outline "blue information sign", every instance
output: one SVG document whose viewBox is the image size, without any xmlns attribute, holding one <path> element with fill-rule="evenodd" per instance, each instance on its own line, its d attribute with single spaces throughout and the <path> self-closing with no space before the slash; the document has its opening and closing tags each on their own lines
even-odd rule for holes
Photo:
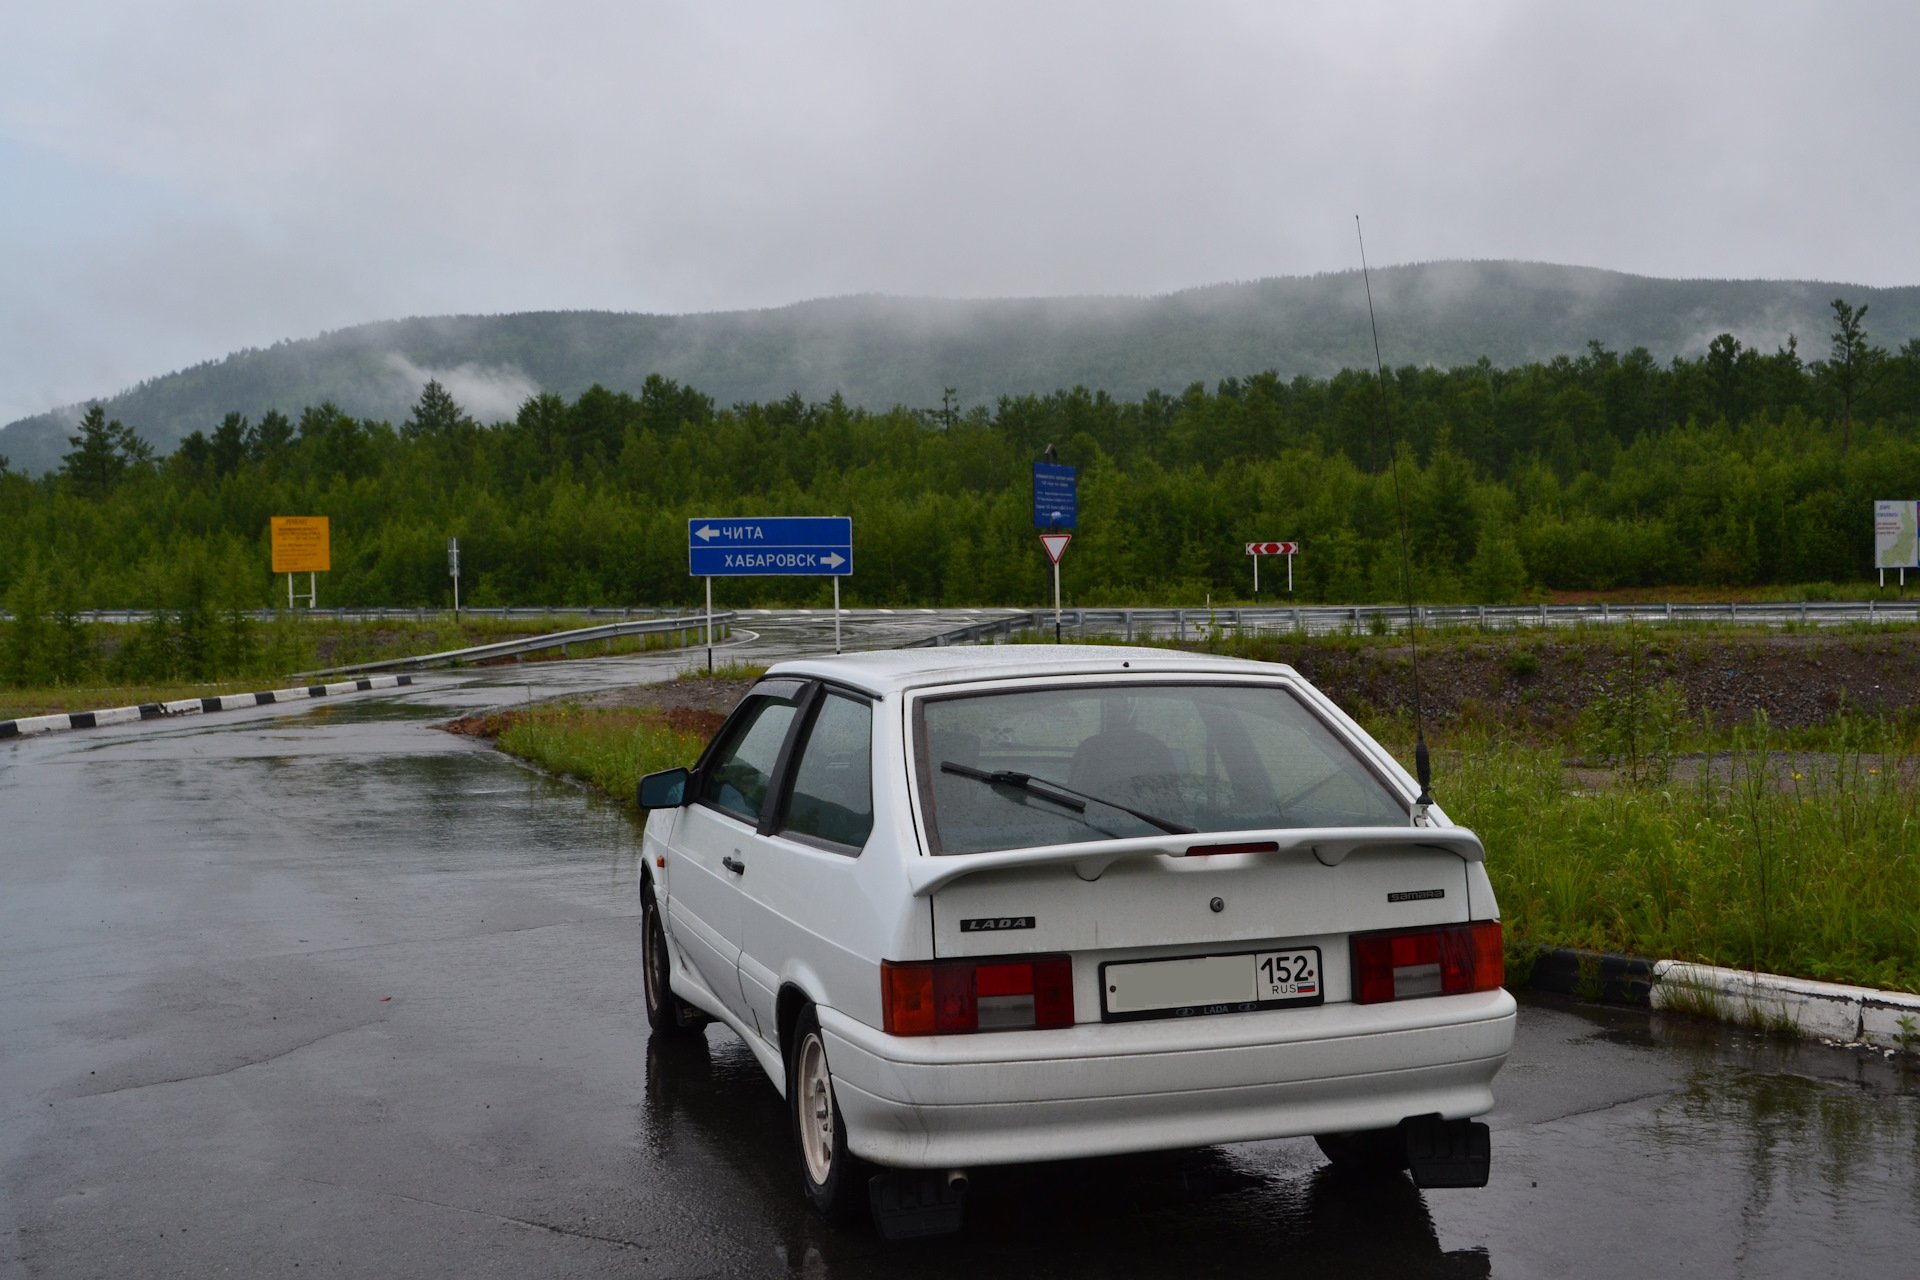
<svg viewBox="0 0 1920 1280">
<path fill-rule="evenodd" d="M 852 574 L 851 518 L 835 517 L 709 518 L 689 520 L 690 575 L 697 577 L 752 576 L 847 576 Z"/>
<path fill-rule="evenodd" d="M 1077 529 L 1077 468 L 1068 465 L 1045 463 L 1033 463 L 1033 520 L 1036 528 Z"/>
</svg>

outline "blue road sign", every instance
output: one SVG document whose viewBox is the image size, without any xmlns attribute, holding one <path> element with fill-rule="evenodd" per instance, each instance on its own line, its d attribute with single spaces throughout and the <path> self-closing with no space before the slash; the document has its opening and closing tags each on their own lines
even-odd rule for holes
<svg viewBox="0 0 1920 1280">
<path fill-rule="evenodd" d="M 1033 520 L 1036 528 L 1077 529 L 1077 468 L 1067 465 L 1044 463 L 1033 463 Z"/>
<path fill-rule="evenodd" d="M 690 575 L 697 577 L 751 576 L 849 576 L 852 572 L 851 518 L 835 517 L 709 518 L 689 520 Z"/>
</svg>

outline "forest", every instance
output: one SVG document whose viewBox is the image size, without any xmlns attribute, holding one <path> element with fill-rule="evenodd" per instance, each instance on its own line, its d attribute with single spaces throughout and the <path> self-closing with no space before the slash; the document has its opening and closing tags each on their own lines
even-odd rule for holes
<svg viewBox="0 0 1920 1280">
<path fill-rule="evenodd" d="M 1029 466 L 1049 444 L 1081 471 L 1081 526 L 1062 567 L 1069 604 L 1192 603 L 1249 596 L 1248 540 L 1297 539 L 1296 600 L 1359 602 L 1398 596 L 1397 482 L 1405 508 L 1417 595 L 1428 601 L 1509 602 L 1546 589 L 1860 583 L 1869 577 L 1872 499 L 1920 496 L 1920 339 L 1889 352 L 1873 344 L 1862 309 L 1836 300 L 1828 349 L 1809 359 L 1794 342 L 1767 353 L 1722 335 L 1701 358 L 1661 361 L 1592 343 L 1583 354 L 1513 367 L 1407 368 L 1345 371 L 1329 378 L 1259 374 L 1125 401 L 1087 387 L 1002 399 L 990 407 L 858 409 L 836 398 L 719 405 L 699 390 L 655 375 L 634 395 L 593 387 L 571 400 L 548 393 L 527 399 L 512 421 L 483 426 L 433 382 L 402 423 L 359 420 L 324 402 L 293 416 L 226 414 L 162 457 L 94 406 L 59 470 L 40 479 L 0 469 L 0 595 L 16 613 L 57 619 L 86 608 L 137 606 L 226 616 L 286 599 L 269 570 L 269 516 L 328 515 L 334 568 L 318 584 L 322 606 L 447 605 L 446 538 L 461 538 L 465 604 L 692 604 L 702 589 L 687 573 L 687 517 L 834 513 L 854 518 L 855 574 L 843 584 L 849 606 L 1028 604 L 1045 600 L 1051 579 L 1030 521 Z M 771 578 L 715 584 L 720 604 L 820 604 L 830 598 L 826 580 Z"/>
</svg>

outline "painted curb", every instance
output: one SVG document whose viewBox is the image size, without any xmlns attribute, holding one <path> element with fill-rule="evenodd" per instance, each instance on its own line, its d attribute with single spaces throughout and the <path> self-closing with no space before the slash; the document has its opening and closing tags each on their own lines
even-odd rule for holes
<svg viewBox="0 0 1920 1280">
<path fill-rule="evenodd" d="M 279 704 L 369 690 L 412 685 L 412 675 L 377 677 L 269 691 L 152 703 L 93 711 L 48 715 L 0 722 L 0 740 L 74 729 L 89 728 L 168 717 L 203 714 L 263 705 Z"/>
<path fill-rule="evenodd" d="M 1900 1048 L 1903 1034 L 1899 1019 L 1905 1016 L 1920 1035 L 1920 995 L 1667 960 L 1654 965 L 1655 981 L 1651 993 L 1651 1006 L 1713 1015 L 1728 1021 L 1784 1030 L 1843 1043 Z"/>
<path fill-rule="evenodd" d="M 1514 985 L 1580 999 L 1686 1013 L 1731 1023 L 1793 1033 L 1845 1045 L 1889 1049 L 1902 1047 L 1904 1033 L 1910 1046 L 1920 1031 L 1920 995 L 1671 960 L 1657 960 L 1570 948 L 1546 948 L 1538 951 L 1527 980 Z M 1900 1018 L 1912 1018 L 1913 1032 L 1902 1032 Z"/>
<path fill-rule="evenodd" d="M 1567 948 L 1549 948 L 1537 952 L 1527 983 L 1529 987 L 1551 993 L 1643 1007 L 1649 1006 L 1656 962 L 1637 957 Z"/>
</svg>

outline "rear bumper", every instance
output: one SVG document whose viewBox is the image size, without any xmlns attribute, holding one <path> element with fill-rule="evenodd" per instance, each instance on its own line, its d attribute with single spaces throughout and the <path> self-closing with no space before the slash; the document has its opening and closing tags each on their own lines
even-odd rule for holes
<svg viewBox="0 0 1920 1280">
<path fill-rule="evenodd" d="M 1507 991 L 1497 991 L 1368 1006 L 1344 1004 L 1187 1020 L 1078 1025 L 1067 1029 L 937 1037 L 892 1037 L 829 1008 L 818 1009 L 851 1151 L 886 1167 L 911 1168 L 1004 1164 L 1165 1149 L 1392 1126 L 1405 1116 L 1438 1113 L 1452 1120 L 1486 1113 L 1493 1105 L 1491 1083 L 1513 1043 L 1517 1006 Z"/>
</svg>

